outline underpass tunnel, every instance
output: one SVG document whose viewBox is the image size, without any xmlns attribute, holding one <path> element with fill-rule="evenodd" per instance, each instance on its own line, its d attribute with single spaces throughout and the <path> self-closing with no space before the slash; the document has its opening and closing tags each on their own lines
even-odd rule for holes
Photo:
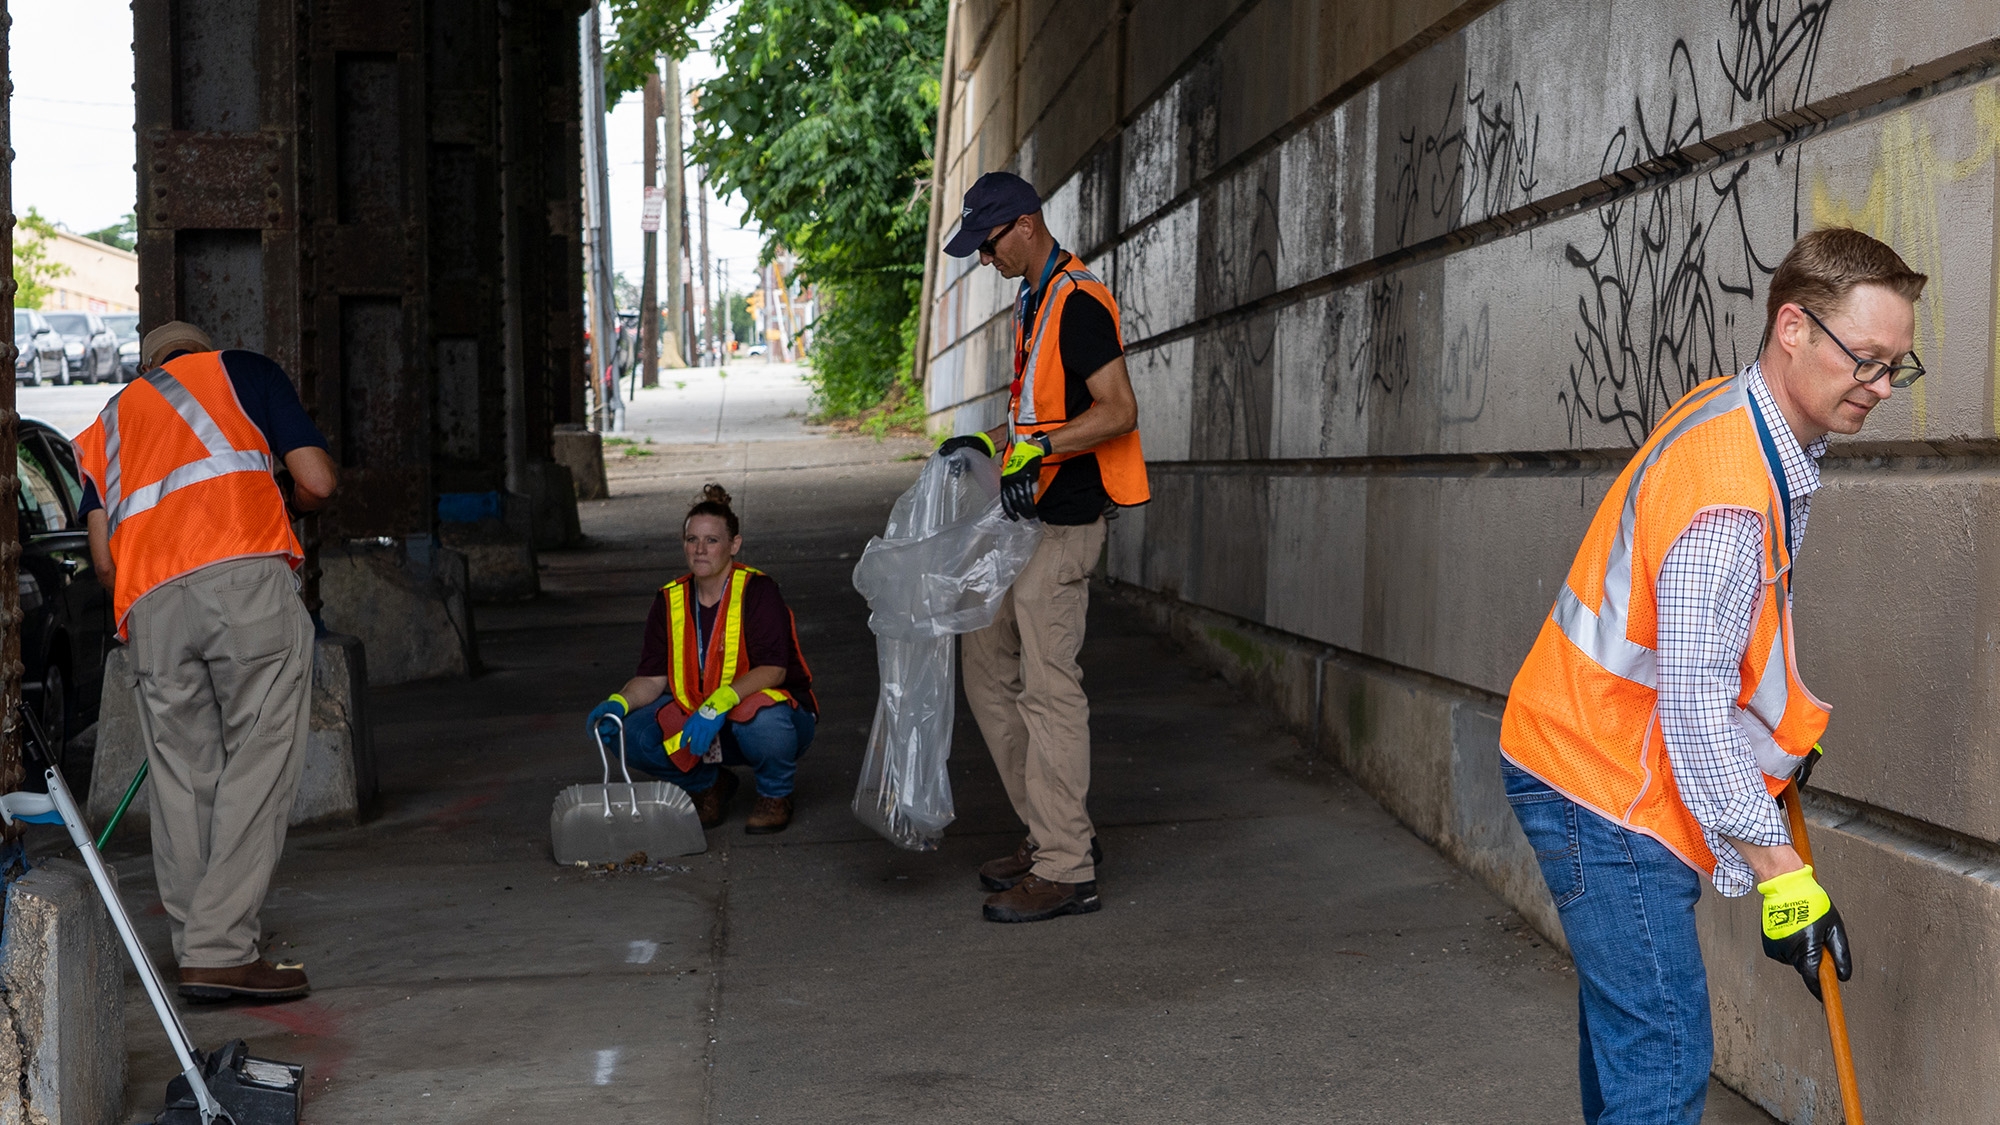
<svg viewBox="0 0 2000 1125">
<path fill-rule="evenodd" d="M 293 1005 L 202 1009 L 192 1025 L 305 1061 L 309 1121 L 624 1120 L 1571 1120 L 1577 1100 L 1576 984 L 1555 899 L 1501 785 L 1501 715 L 1594 509 L 1677 398 L 1757 356 L 1775 263 L 1809 229 L 1847 224 L 1881 239 L 1931 278 L 1914 330 L 1931 377 L 1883 405 L 1864 438 L 1831 443 L 1811 539 L 1796 563 L 1803 676 L 1840 705 L 1804 806 L 1861 950 L 1848 1012 L 1877 1121 L 1994 1120 L 1997 967 L 1974 955 L 2000 935 L 2000 804 L 1992 800 L 1991 468 L 2000 444 L 2000 44 L 1978 4 L 1912 21 L 1884 2 L 1582 6 L 1557 0 L 950 0 L 915 356 L 928 432 L 885 439 L 807 429 L 808 393 L 795 370 L 714 370 L 649 389 L 615 444 L 592 432 L 586 318 L 582 0 L 134 0 L 141 321 L 188 320 L 290 372 L 346 479 L 332 506 L 304 520 L 303 596 L 323 624 L 313 735 L 348 772 L 305 797 L 267 911 L 276 952 L 313 959 L 317 993 Z M 895 852 L 848 811 L 880 682 L 853 564 L 939 440 L 1002 423 L 1017 378 L 1013 282 L 942 251 L 968 188 L 994 170 L 1026 179 L 1054 236 L 1114 292 L 1153 498 L 1118 513 L 1089 581 L 1092 807 L 1105 843 L 1103 913 L 1035 928 L 983 926 L 971 875 L 1021 831 L 962 699 L 950 768 L 960 816 L 935 853 Z M 631 671 L 639 620 L 679 565 L 681 515 L 708 482 L 736 494 L 752 561 L 782 581 L 827 708 L 788 835 L 749 840 L 728 820 L 700 856 L 551 868 L 549 795 L 593 772 L 582 715 Z M 1706 893 L 1696 908 L 1718 1044 L 1708 1121 L 1836 1120 L 1841 1112 L 1820 1006 L 1765 958 L 1753 909 Z M 0 512 L 2 790 L 19 782 L 21 531 Z M 103 817 L 141 758 L 134 717 L 100 716 L 90 814 Z M 140 1107 L 174 1069 L 128 993 L 125 1109 Z M 158 958 L 169 957 L 140 837 L 112 848 Z"/>
</svg>

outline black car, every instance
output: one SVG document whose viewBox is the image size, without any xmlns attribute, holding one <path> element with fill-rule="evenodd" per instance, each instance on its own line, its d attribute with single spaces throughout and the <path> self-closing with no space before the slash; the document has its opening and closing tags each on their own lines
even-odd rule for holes
<svg viewBox="0 0 2000 1125">
<path fill-rule="evenodd" d="M 14 315 L 14 337 L 17 350 L 16 367 L 17 382 L 38 386 L 51 381 L 66 385 L 69 380 L 63 339 L 37 310 L 16 309 Z"/>
<path fill-rule="evenodd" d="M 118 382 L 129 382 L 138 376 L 138 355 L 141 337 L 138 327 L 138 313 L 113 313 L 103 314 L 102 320 L 117 338 L 119 366 Z"/>
<path fill-rule="evenodd" d="M 60 746 L 97 719 L 105 656 L 116 635 L 112 598 L 95 575 L 83 522 L 76 515 L 83 494 L 72 447 L 60 432 L 44 423 L 25 418 L 20 421 L 17 466 L 20 484 L 17 507 L 22 552 L 19 572 L 22 625 L 20 633 L 24 699 L 34 708 L 54 746 Z M 67 763 L 64 771 L 80 784 L 84 777 L 81 763 Z"/>
<path fill-rule="evenodd" d="M 70 378 L 94 384 L 116 378 L 119 370 L 118 339 L 97 313 L 75 311 L 44 311 L 43 316 L 63 338 Z"/>
</svg>

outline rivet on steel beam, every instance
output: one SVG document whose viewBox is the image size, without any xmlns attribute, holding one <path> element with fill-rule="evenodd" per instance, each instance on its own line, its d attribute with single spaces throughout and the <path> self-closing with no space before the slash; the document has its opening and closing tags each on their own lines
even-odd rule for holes
<svg viewBox="0 0 2000 1125">
<path fill-rule="evenodd" d="M 156 223 L 166 223 L 168 220 L 168 214 L 162 211 L 154 213 L 153 218 Z"/>
<path fill-rule="evenodd" d="M 155 161 L 153 165 L 153 171 L 156 173 L 164 173 L 168 171 L 168 164 L 164 161 Z"/>
</svg>

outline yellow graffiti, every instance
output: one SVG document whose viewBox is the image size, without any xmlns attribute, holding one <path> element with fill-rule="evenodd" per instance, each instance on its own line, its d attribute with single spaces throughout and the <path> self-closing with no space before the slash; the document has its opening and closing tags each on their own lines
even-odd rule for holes
<svg viewBox="0 0 2000 1125">
<path fill-rule="evenodd" d="M 1972 91 L 1971 105 L 1974 133 L 1971 151 L 1955 161 L 1938 157 L 1929 123 L 1917 108 L 1890 115 L 1880 127 L 1877 157 L 1865 196 L 1857 203 L 1835 194 L 1822 175 L 1815 174 L 1811 197 L 1813 226 L 1844 225 L 1869 233 L 1896 248 L 1908 264 L 1931 277 L 1917 322 L 1916 350 L 1943 358 L 1946 329 L 1945 304 L 1939 292 L 1943 282 L 1943 229 L 1938 200 L 1940 186 L 1963 181 L 1991 166 L 2000 176 L 2000 88 L 1989 84 Z M 2000 433 L 2000 317 L 1995 317 L 1992 368 L 1995 433 Z M 1915 436 L 1923 438 L 1927 415 L 1926 382 L 1920 382 L 1912 389 Z M 1996 291 L 1994 309 L 2000 309 L 2000 261 L 1994 263 Z"/>
</svg>

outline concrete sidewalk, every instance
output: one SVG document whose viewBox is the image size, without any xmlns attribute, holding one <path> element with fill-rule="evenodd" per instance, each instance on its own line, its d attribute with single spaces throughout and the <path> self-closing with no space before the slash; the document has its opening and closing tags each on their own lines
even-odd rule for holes
<svg viewBox="0 0 2000 1125">
<path fill-rule="evenodd" d="M 306 1065 L 313 1125 L 581 1120 L 615 1122 L 1555 1122 L 1576 1120 L 1573 978 L 1564 959 L 1496 901 L 1216 679 L 1202 673 L 1108 597 L 1095 599 L 1085 657 L 1097 741 L 1092 805 L 1105 850 L 1101 914 L 1018 927 L 982 922 L 975 864 L 1011 849 L 1020 835 L 962 701 L 952 772 L 960 817 L 937 854 L 902 853 L 861 827 L 847 810 L 876 694 L 872 639 L 848 576 L 860 548 L 916 473 L 925 444 L 845 438 L 676 447 L 613 462 L 613 499 L 585 506 L 588 549 L 544 555 L 543 598 L 478 610 L 485 676 L 373 692 L 384 792 L 380 814 L 358 829 L 293 837 L 264 920 L 275 955 L 307 961 L 317 990 L 306 1002 L 191 1010 L 190 1025 L 205 1046 L 245 1035 L 258 1053 Z M 558 869 L 548 857 L 548 806 L 561 785 L 597 778 L 582 715 L 629 674 L 652 590 L 679 572 L 678 518 L 706 479 L 735 492 L 745 523 L 746 559 L 778 577 L 794 610 L 826 715 L 800 774 L 798 822 L 776 838 L 742 835 L 743 796 L 705 854 L 615 874 Z M 137 990 L 130 996 L 130 1120 L 157 1110 L 173 1064 Z M 166 938 L 141 840 L 124 840 L 126 889 L 164 964 Z M 1769 1120 L 1718 1089 L 1710 1122 Z"/>
</svg>

